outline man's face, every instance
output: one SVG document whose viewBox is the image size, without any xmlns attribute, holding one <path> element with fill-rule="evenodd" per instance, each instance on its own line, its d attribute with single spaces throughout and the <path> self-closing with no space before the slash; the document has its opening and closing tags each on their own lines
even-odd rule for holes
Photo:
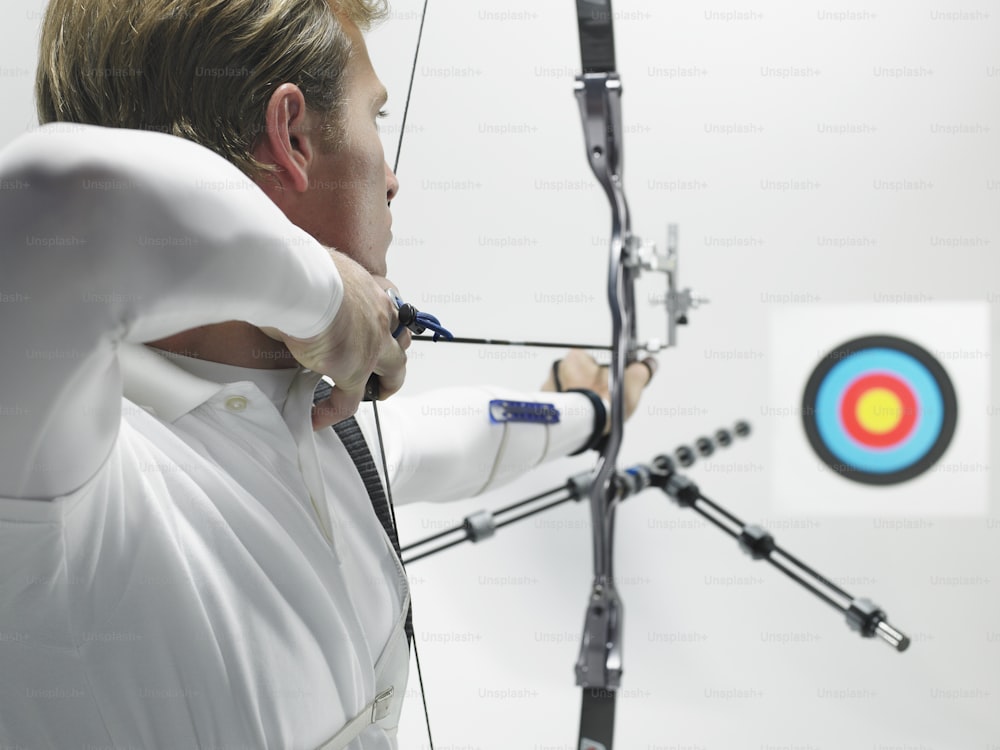
<svg viewBox="0 0 1000 750">
<path fill-rule="evenodd" d="M 342 26 L 354 46 L 346 71 L 346 100 L 340 116 L 342 137 L 340 147 L 329 153 L 319 153 L 310 174 L 309 189 L 294 221 L 323 244 L 343 252 L 375 275 L 386 276 L 386 255 L 392 238 L 391 227 L 392 219 L 388 204 L 400 187 L 385 159 L 376 120 L 386 101 L 386 91 L 373 69 L 362 34 L 352 23 L 342 18 Z"/>
</svg>

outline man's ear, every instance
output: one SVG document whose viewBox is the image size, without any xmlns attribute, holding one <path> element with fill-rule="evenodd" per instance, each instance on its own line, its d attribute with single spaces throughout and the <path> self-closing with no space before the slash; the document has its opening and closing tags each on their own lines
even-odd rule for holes
<svg viewBox="0 0 1000 750">
<path fill-rule="evenodd" d="M 262 163 L 275 165 L 278 169 L 264 178 L 282 191 L 304 193 L 309 187 L 309 174 L 318 145 L 314 140 L 321 135 L 319 129 L 311 127 L 313 119 L 306 107 L 304 96 L 297 85 L 283 82 L 271 95 L 265 113 L 265 131 L 259 138 L 253 149 L 253 156 Z"/>
</svg>

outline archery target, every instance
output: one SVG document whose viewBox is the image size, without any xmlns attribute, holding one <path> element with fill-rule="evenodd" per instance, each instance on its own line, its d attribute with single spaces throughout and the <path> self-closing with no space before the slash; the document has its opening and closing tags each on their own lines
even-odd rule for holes
<svg viewBox="0 0 1000 750">
<path fill-rule="evenodd" d="M 767 441 L 771 509 L 780 514 L 887 517 L 978 516 L 989 512 L 990 426 L 990 307 L 982 302 L 931 302 L 918 304 L 839 304 L 777 305 L 768 311 L 767 368 L 768 387 L 756 420 L 756 435 Z"/>
<path fill-rule="evenodd" d="M 954 387 L 945 369 L 935 357 L 915 343 L 898 337 L 881 335 L 858 338 L 837 346 L 824 357 L 813 371 L 805 388 L 802 407 L 803 427 L 813 450 L 832 470 L 849 479 L 875 485 L 895 484 L 910 480 L 928 470 L 946 451 L 955 432 L 958 410 Z"/>
</svg>

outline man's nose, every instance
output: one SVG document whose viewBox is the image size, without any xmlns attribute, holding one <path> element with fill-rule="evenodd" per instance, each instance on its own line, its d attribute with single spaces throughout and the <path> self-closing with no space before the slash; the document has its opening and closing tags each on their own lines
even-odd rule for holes
<svg viewBox="0 0 1000 750">
<path fill-rule="evenodd" d="M 385 170 L 387 190 L 387 204 L 391 204 L 391 202 L 395 197 L 399 191 L 399 182 L 393 171 L 386 161 L 385 163 Z"/>
</svg>

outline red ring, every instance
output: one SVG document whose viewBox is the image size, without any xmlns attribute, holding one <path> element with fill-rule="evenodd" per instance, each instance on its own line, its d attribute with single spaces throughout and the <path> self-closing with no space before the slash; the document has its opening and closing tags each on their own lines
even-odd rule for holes
<svg viewBox="0 0 1000 750">
<path fill-rule="evenodd" d="M 900 443 L 908 437 L 916 423 L 918 413 L 916 399 L 910 386 L 897 376 L 884 373 L 873 373 L 859 378 L 853 382 L 845 392 L 841 402 L 841 418 L 844 429 L 853 438 L 864 446 L 876 448 L 892 447 Z M 864 394 L 874 388 L 881 388 L 891 391 L 900 400 L 902 407 L 901 419 L 893 429 L 885 433 L 873 433 L 860 424 L 857 418 L 857 403 Z"/>
</svg>

